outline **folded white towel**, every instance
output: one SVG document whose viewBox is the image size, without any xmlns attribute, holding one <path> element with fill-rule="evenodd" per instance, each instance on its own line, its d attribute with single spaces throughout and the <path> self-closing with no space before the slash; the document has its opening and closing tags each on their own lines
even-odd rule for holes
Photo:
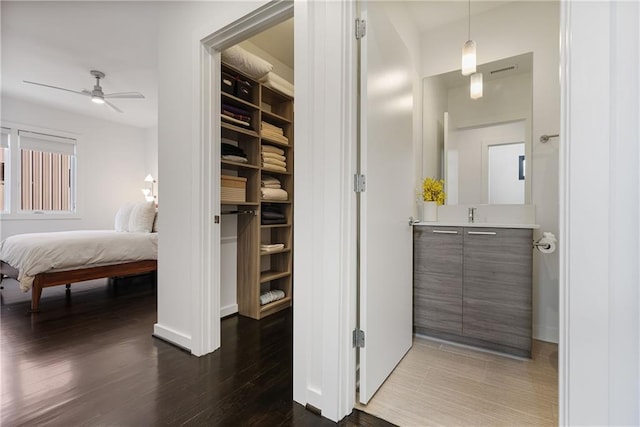
<svg viewBox="0 0 640 427">
<path fill-rule="evenodd" d="M 282 189 L 266 188 L 262 187 L 261 190 L 262 198 L 266 200 L 288 200 L 288 193 Z"/>
<path fill-rule="evenodd" d="M 261 129 L 267 131 L 273 132 L 280 135 L 284 135 L 284 133 L 283 128 L 277 126 L 269 123 L 267 122 L 262 121 L 261 124 Z"/>
<path fill-rule="evenodd" d="M 287 95 L 294 98 L 294 85 L 277 74 L 271 71 L 261 78 L 260 81 L 264 83 L 264 85 Z"/>
<path fill-rule="evenodd" d="M 260 301 L 261 305 L 264 305 L 284 298 L 285 294 L 283 290 L 275 289 L 277 290 L 273 290 L 267 291 L 265 292 L 260 295 Z"/>
<path fill-rule="evenodd" d="M 263 252 L 271 252 L 278 251 L 284 249 L 285 245 L 282 243 L 278 244 L 267 244 L 269 245 L 261 244 L 260 247 L 260 251 Z"/>
<path fill-rule="evenodd" d="M 284 144 L 288 144 L 289 142 L 288 138 L 279 134 L 278 133 L 267 130 L 262 130 L 261 132 L 261 136 L 263 139 L 267 139 L 271 141 L 279 142 Z"/>
<path fill-rule="evenodd" d="M 284 155 L 285 153 L 286 152 L 282 149 L 271 145 L 262 145 L 261 150 L 264 154 L 265 152 L 274 153 L 280 155 Z"/>
<path fill-rule="evenodd" d="M 261 183 L 264 184 L 276 184 L 280 185 L 281 184 L 280 180 L 272 176 L 267 175 L 263 175 L 261 178 Z"/>
<path fill-rule="evenodd" d="M 248 162 L 247 158 L 242 157 L 234 155 L 222 155 L 222 159 L 225 160 L 232 161 L 240 163 L 246 163 Z"/>
</svg>

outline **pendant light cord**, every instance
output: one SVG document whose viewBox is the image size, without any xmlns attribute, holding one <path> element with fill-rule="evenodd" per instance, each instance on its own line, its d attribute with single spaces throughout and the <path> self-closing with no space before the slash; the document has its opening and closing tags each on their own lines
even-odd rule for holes
<svg viewBox="0 0 640 427">
<path fill-rule="evenodd" d="M 471 0 L 468 0 L 468 40 L 471 40 L 470 35 L 470 4 Z"/>
</svg>

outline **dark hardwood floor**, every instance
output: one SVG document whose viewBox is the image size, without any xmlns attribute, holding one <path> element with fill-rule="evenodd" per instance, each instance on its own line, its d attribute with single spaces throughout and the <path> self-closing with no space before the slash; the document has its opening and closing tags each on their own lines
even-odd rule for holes
<svg viewBox="0 0 640 427">
<path fill-rule="evenodd" d="M 15 282 L 5 280 L 0 308 L 1 408 L 0 422 L 3 426 L 34 425 L 69 426 L 132 426 L 183 425 L 230 426 L 244 425 L 267 426 L 327 426 L 335 424 L 310 412 L 292 401 L 292 311 L 287 310 L 260 321 L 234 316 L 222 321 L 222 348 L 212 354 L 199 358 L 151 336 L 156 317 L 156 292 L 147 275 L 111 283 L 104 280 L 72 286 L 70 295 L 65 294 L 64 287 L 44 289 L 40 314 L 28 315 L 29 294 L 21 294 Z M 343 426 L 391 426 L 388 422 L 355 410 L 352 414 L 337 424 Z"/>
</svg>

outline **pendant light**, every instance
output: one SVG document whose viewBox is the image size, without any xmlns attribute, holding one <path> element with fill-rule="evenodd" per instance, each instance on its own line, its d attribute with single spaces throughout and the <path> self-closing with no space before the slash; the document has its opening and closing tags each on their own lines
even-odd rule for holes
<svg viewBox="0 0 640 427">
<path fill-rule="evenodd" d="M 472 74 L 476 72 L 476 45 L 474 41 L 470 37 L 470 0 L 468 2 L 468 39 L 465 43 L 462 49 L 462 75 L 467 76 Z"/>
<path fill-rule="evenodd" d="M 482 73 L 476 72 L 471 75 L 470 80 L 470 98 L 475 100 L 481 98 L 483 95 L 483 77 Z"/>
</svg>

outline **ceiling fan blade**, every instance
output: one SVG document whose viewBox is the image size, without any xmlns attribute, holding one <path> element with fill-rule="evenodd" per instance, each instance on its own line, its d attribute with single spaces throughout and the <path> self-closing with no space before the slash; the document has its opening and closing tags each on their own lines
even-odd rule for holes
<svg viewBox="0 0 640 427">
<path fill-rule="evenodd" d="M 121 93 L 117 93 L 105 94 L 104 97 L 109 99 L 118 98 L 125 99 L 123 98 L 134 99 L 141 99 L 145 98 L 144 95 L 138 92 L 119 92 Z"/>
<path fill-rule="evenodd" d="M 23 82 L 30 84 L 46 87 L 65 91 L 78 94 L 85 95 L 91 95 L 91 93 L 86 93 L 88 92 L 82 91 L 83 92 L 68 89 L 50 85 L 35 82 L 23 80 Z"/>
<path fill-rule="evenodd" d="M 123 113 L 124 112 L 110 102 L 105 100 L 105 104 L 107 105 L 115 111 L 119 113 Z"/>
</svg>

